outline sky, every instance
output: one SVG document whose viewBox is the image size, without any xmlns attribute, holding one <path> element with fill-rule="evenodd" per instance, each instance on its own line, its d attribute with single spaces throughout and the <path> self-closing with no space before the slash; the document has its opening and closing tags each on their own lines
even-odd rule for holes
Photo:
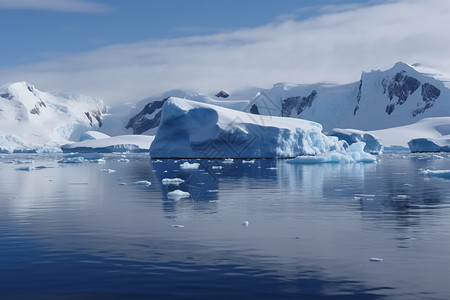
<svg viewBox="0 0 450 300">
<path fill-rule="evenodd" d="M 135 102 L 146 97 L 155 96 L 172 89 L 188 89 L 203 93 L 214 93 L 222 89 L 231 92 L 254 86 L 268 89 L 277 82 L 306 83 L 329 82 L 341 84 L 358 81 L 362 72 L 377 69 L 386 70 L 399 61 L 421 65 L 423 70 L 435 72 L 444 79 L 450 73 L 448 21 L 450 17 L 450 0 L 301 0 L 229 0 L 225 1 L 195 0 L 0 0 L 0 25 L 2 36 L 0 63 L 0 85 L 18 81 L 27 81 L 43 91 L 59 91 L 102 98 L 108 106 Z"/>
</svg>

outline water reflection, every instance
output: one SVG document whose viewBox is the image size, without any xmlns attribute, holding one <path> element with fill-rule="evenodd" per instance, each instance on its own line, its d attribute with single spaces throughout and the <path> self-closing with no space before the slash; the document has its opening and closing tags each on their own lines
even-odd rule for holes
<svg viewBox="0 0 450 300">
<path fill-rule="evenodd" d="M 17 171 L 14 164 L 0 163 L 0 256 L 7 258 L 0 262 L 0 268 L 11 274 L 10 279 L 0 276 L 0 286 L 20 286 L 19 279 L 32 274 L 38 283 L 33 288 L 45 287 L 52 291 L 51 285 L 70 286 L 69 282 L 82 281 L 94 291 L 106 286 L 113 291 L 143 291 L 148 296 L 152 290 L 167 296 L 177 288 L 188 294 L 192 287 L 209 295 L 220 294 L 231 296 L 227 291 L 246 293 L 258 291 L 260 296 L 294 298 L 301 295 L 371 298 L 386 295 L 402 298 L 415 298 L 422 293 L 438 297 L 448 294 L 449 289 L 442 281 L 450 263 L 447 253 L 450 230 L 448 223 L 450 192 L 448 182 L 435 178 L 427 180 L 417 173 L 420 168 L 450 169 L 449 160 L 408 156 L 384 155 L 379 164 L 332 164 L 308 166 L 291 165 L 282 160 L 229 161 L 215 160 L 191 160 L 186 162 L 200 164 L 198 169 L 180 169 L 183 160 L 150 160 L 147 156 L 129 156 L 130 163 L 119 162 L 116 157 L 108 156 L 105 164 L 60 165 L 49 159 L 41 160 L 48 168 L 29 172 Z M 175 201 L 168 199 L 167 193 L 177 189 L 189 192 L 190 198 Z M 181 184 L 163 185 L 163 178 L 179 178 L 185 180 Z M 151 181 L 153 185 L 145 187 L 132 184 L 141 180 Z M 383 263 L 371 263 L 369 257 L 383 257 Z M 117 170 L 113 173 L 101 172 L 105 168 Z M 248 228 L 241 225 L 243 220 L 249 220 Z M 35 270 L 34 265 L 40 265 L 41 274 Z M 64 270 L 79 270 L 68 274 Z"/>
</svg>

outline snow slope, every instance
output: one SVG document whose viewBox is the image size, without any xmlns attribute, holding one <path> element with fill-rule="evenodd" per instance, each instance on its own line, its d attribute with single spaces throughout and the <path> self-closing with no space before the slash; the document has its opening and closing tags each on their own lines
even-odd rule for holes
<svg viewBox="0 0 450 300">
<path fill-rule="evenodd" d="M 54 93 L 48 93 L 40 91 L 30 84 L 23 82 L 19 82 L 0 87 L 0 152 L 25 151 L 52 151 L 58 149 L 60 144 L 78 140 L 83 132 L 93 129 L 99 129 L 102 125 L 102 118 L 107 109 L 101 100 L 82 96 L 77 96 Z"/>
<path fill-rule="evenodd" d="M 380 130 L 370 131 L 368 132 L 380 138 L 385 148 L 396 146 L 400 146 L 408 149 L 408 142 L 413 139 L 423 138 L 436 139 L 443 138 L 450 135 L 450 117 L 437 117 L 433 118 L 425 118 L 413 124 Z"/>
<path fill-rule="evenodd" d="M 163 105 L 161 120 L 155 139 L 150 148 L 150 154 L 152 158 L 271 158 L 278 157 L 285 158 L 303 155 L 313 155 L 334 150 L 343 150 L 343 143 L 338 141 L 337 137 L 328 137 L 323 134 L 321 125 L 314 122 L 297 119 L 254 115 L 210 104 L 201 103 L 179 98 L 169 98 Z"/>
</svg>

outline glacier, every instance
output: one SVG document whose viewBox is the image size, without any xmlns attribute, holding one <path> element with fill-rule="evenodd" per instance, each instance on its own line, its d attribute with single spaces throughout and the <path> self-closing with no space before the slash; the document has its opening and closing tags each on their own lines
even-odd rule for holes
<svg viewBox="0 0 450 300">
<path fill-rule="evenodd" d="M 290 158 L 302 155 L 314 155 L 335 150 L 344 151 L 344 142 L 335 137 L 329 137 L 322 133 L 322 127 L 319 123 L 297 119 L 256 115 L 209 104 L 201 103 L 179 98 L 171 97 L 164 103 L 161 118 L 161 123 L 156 134 L 155 138 L 150 147 L 150 157 L 155 158 Z"/>
<path fill-rule="evenodd" d="M 1 152 L 11 153 L 16 152 L 61 152 L 59 146 L 64 143 L 78 140 L 83 133 L 89 130 L 101 128 L 102 120 L 108 109 L 100 99 L 83 96 L 77 96 L 59 93 L 51 93 L 40 91 L 31 84 L 24 82 L 18 82 L 0 87 L 0 146 Z"/>
</svg>

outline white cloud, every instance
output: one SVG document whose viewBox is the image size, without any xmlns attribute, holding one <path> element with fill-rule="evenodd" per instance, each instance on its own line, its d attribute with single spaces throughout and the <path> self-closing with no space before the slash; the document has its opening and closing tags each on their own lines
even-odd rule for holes
<svg viewBox="0 0 450 300">
<path fill-rule="evenodd" d="M 249 29 L 244 29 L 220 34 L 109 46 L 90 52 L 64 56 L 38 64 L 0 70 L 0 83 L 22 80 L 29 81 L 44 90 L 60 90 L 102 97 L 109 105 L 133 101 L 176 88 L 187 88 L 202 92 L 212 92 L 224 89 L 231 91 L 249 86 L 271 87 L 273 83 L 284 81 L 298 83 L 311 83 L 325 81 L 345 83 L 358 81 L 361 71 L 389 68 L 396 62 L 418 63 L 450 74 L 450 61 L 448 57 L 450 39 L 446 25 L 450 17 L 450 0 L 407 0 L 366 7 L 352 7 L 346 10 L 322 15 L 302 21 L 290 21 Z"/>
<path fill-rule="evenodd" d="M 46 10 L 64 12 L 87 13 L 103 13 L 108 11 L 111 9 L 107 6 L 102 4 L 81 0 L 0 0 L 0 9 L 17 9 L 40 10 Z"/>
</svg>

